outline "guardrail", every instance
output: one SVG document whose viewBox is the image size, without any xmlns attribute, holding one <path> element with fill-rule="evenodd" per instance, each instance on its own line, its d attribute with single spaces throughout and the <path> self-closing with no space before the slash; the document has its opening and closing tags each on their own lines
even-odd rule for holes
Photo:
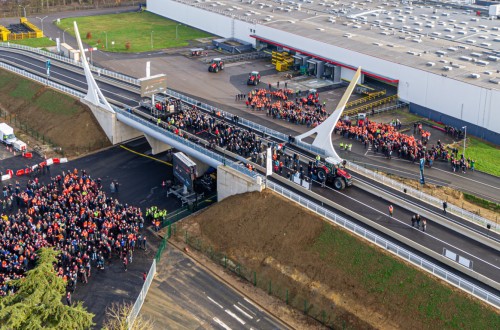
<svg viewBox="0 0 500 330">
<path fill-rule="evenodd" d="M 500 308 L 500 297 L 491 293 L 472 283 L 438 266 L 384 238 L 354 223 L 299 195 L 277 184 L 267 181 L 267 187 L 279 194 L 293 201 L 326 218 L 332 222 L 356 234 L 361 236 L 377 245 L 398 255 L 398 256 L 448 282 L 477 297 L 486 301 L 495 307 Z"/>
<path fill-rule="evenodd" d="M 348 162 L 348 167 L 357 171 L 368 177 L 385 184 L 390 187 L 401 191 L 406 190 L 406 194 L 415 197 L 439 208 L 442 208 L 443 201 L 437 198 L 403 184 L 386 176 L 377 173 L 352 162 Z M 452 204 L 448 203 L 447 211 L 459 215 L 472 221 L 484 227 L 489 224 L 494 231 L 499 231 L 500 227 L 494 222 L 471 212 L 467 211 Z"/>
<path fill-rule="evenodd" d="M 49 79 L 43 78 L 21 69 L 12 66 L 3 62 L 0 62 L 0 67 L 21 75 L 45 85 L 79 98 L 83 98 L 86 96 L 85 94 L 57 83 L 54 82 Z"/>
<path fill-rule="evenodd" d="M 404 259 L 426 270 L 448 282 L 486 301 L 495 306 L 500 308 L 500 297 L 494 295 L 472 283 L 416 255 L 348 220 L 287 189 L 268 180 L 267 187 L 287 198 L 307 208 L 337 224 L 371 241 L 377 245 L 393 252 Z M 194 149 L 227 165 L 253 178 L 259 177 L 257 173 L 249 170 L 241 164 L 237 164 L 190 141 L 176 135 L 124 110 L 117 107 L 113 107 L 116 112 L 131 118 L 157 131 L 185 144 Z M 0 62 L 0 66 L 14 72 L 45 84 L 82 99 L 84 94 L 70 89 L 59 84 L 54 83 L 25 71 Z M 430 201 L 439 202 L 439 208 L 442 202 L 436 198 L 415 190 L 384 176 L 349 162 L 349 166 L 367 174 L 373 175 L 374 179 L 392 183 L 400 189 L 407 188 L 407 193 L 412 189 L 422 198 L 428 197 Z M 144 285 L 142 290 L 134 305 L 131 313 L 128 317 L 129 330 L 133 321 L 137 316 L 141 308 L 154 275 L 152 271 L 156 272 L 156 264 L 154 260 L 147 278 L 151 278 L 148 286 Z M 448 210 L 460 210 L 471 215 L 476 219 L 480 218 L 471 213 L 450 204 Z"/>
<path fill-rule="evenodd" d="M 185 145 L 192 149 L 197 151 L 205 155 L 250 177 L 255 178 L 259 175 L 256 172 L 252 171 L 247 168 L 242 164 L 236 163 L 229 159 L 225 158 L 225 155 L 221 155 L 205 148 L 191 141 L 173 133 L 150 122 L 129 112 L 124 110 L 117 107 L 113 107 L 117 114 L 120 114 L 127 117 L 132 119 L 137 122 L 148 127 L 153 130 Z"/>
<path fill-rule="evenodd" d="M 146 298 L 149 289 L 156 273 L 156 259 L 153 259 L 153 261 L 142 288 L 127 318 L 127 326 L 129 330 L 131 330 L 136 319 L 139 313 Z"/>
<path fill-rule="evenodd" d="M 54 59 L 58 61 L 63 62 L 83 68 L 83 64 L 79 61 L 76 61 L 72 59 L 56 54 L 40 49 L 26 46 L 22 45 L 14 44 L 7 42 L 0 42 L 0 47 L 22 50 L 38 54 L 47 58 Z M 118 73 L 102 68 L 94 66 L 89 64 L 91 70 L 100 74 L 108 76 L 113 78 L 119 80 L 135 85 L 139 86 L 139 82 L 138 79 Z"/>
<path fill-rule="evenodd" d="M 234 117 L 234 115 L 219 109 L 219 108 L 200 102 L 197 100 L 174 91 L 167 89 L 167 95 L 180 99 L 183 102 L 191 105 L 192 106 L 194 105 L 206 111 L 218 113 L 227 120 L 232 121 Z M 269 128 L 265 126 L 258 124 L 244 118 L 239 118 L 238 123 L 249 128 L 253 129 L 280 140 L 286 142 L 288 141 L 288 135 Z M 309 151 L 315 154 L 325 155 L 325 152 L 323 149 L 316 147 L 310 144 L 299 141 L 295 141 L 294 143 L 301 148 Z"/>
<path fill-rule="evenodd" d="M 406 189 L 409 194 L 438 207 L 442 207 L 442 201 L 434 197 L 409 187 L 398 182 L 353 163 L 349 162 L 349 166 L 356 169 L 368 176 L 385 183 L 396 189 Z M 0 62 L 0 66 L 14 72 L 25 76 L 31 79 L 79 98 L 84 98 L 85 94 L 38 76 L 4 63 Z M 206 111 L 220 113 L 225 119 L 230 120 L 235 116 L 230 113 L 228 113 L 213 106 L 203 103 L 177 92 L 171 90 L 167 90 L 168 95 L 179 99 L 187 104 L 194 105 Z M 467 211 L 452 204 L 448 204 L 448 211 L 460 215 L 477 223 L 483 226 L 489 225 L 496 231 L 500 231 L 500 225 L 471 212 Z M 288 141 L 287 135 L 243 118 L 240 118 L 238 122 L 245 126 L 263 133 L 283 141 Z M 295 141 L 294 144 L 303 149 L 311 152 L 315 154 L 325 155 L 325 151 L 310 144 L 300 141 Z M 376 112 L 384 111 L 405 106 L 405 103 L 400 102 L 396 105 L 379 110 Z M 28 48 L 31 52 L 34 48 L 17 45 L 22 49 Z M 236 166 L 237 171 L 242 167 L 246 169 L 244 166 Z M 223 163 L 228 161 L 225 159 L 221 159 Z M 114 72 L 106 70 L 109 74 Z M 116 108 L 120 111 L 125 112 L 122 109 Z M 193 143 L 193 146 L 200 147 Z M 0 43 L 1 46 L 6 43 Z M 212 153 L 220 157 L 220 155 Z M 120 74 L 114 73 L 118 76 Z M 171 135 L 178 137 L 174 134 Z M 69 59 L 63 58 L 69 61 Z M 200 148 L 206 151 L 206 149 Z"/>
</svg>

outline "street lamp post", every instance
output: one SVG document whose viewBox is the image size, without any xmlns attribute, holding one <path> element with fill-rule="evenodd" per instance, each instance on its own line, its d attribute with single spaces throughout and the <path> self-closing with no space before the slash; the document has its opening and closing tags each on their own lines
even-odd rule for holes
<svg viewBox="0 0 500 330">
<path fill-rule="evenodd" d="M 17 5 L 22 8 L 23 8 L 24 16 L 25 17 L 27 17 L 26 12 L 26 8 L 30 6 L 30 5 L 23 6 L 21 5 Z"/>
<path fill-rule="evenodd" d="M 37 17 L 35 17 L 41 21 L 42 33 L 43 36 L 44 34 L 44 30 L 43 23 L 44 19 L 45 19 L 49 16 L 46 16 L 42 18 Z"/>
<path fill-rule="evenodd" d="M 63 43 L 65 43 L 65 32 L 69 29 L 71 28 L 69 27 L 65 29 L 64 29 L 63 33 L 63 37 L 62 40 L 63 38 Z"/>
<path fill-rule="evenodd" d="M 176 27 L 176 39 L 178 39 L 178 27 L 183 25 L 181 24 L 177 24 Z"/>
<path fill-rule="evenodd" d="M 463 156 L 465 160 L 466 141 L 467 127 L 468 126 L 461 127 L 464 129 L 464 139 L 463 152 Z"/>
<path fill-rule="evenodd" d="M 154 31 L 151 31 L 151 49 L 153 49 L 153 35 Z"/>
</svg>

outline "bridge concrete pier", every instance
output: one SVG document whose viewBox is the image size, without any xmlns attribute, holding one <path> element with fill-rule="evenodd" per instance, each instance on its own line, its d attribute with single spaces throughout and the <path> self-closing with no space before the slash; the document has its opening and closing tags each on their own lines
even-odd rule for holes
<svg viewBox="0 0 500 330">
<path fill-rule="evenodd" d="M 145 134 L 144 135 L 152 149 L 152 154 L 155 155 L 166 151 L 173 148 L 173 147 L 149 135 Z"/>
<path fill-rule="evenodd" d="M 85 99 L 81 99 L 81 102 L 87 105 L 90 109 L 92 113 L 105 133 L 110 142 L 114 145 L 131 139 L 143 136 L 144 134 L 140 131 L 136 129 L 117 120 L 115 112 L 111 112 L 104 108 L 96 105 L 90 102 Z"/>
<path fill-rule="evenodd" d="M 228 166 L 220 165 L 217 168 L 217 197 L 219 202 L 224 199 L 233 195 L 256 191 L 261 192 L 265 187 L 261 177 L 252 178 Z"/>
</svg>

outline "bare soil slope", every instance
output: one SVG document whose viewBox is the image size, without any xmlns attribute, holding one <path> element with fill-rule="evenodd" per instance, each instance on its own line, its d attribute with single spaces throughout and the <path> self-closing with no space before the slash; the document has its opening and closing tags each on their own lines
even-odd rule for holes
<svg viewBox="0 0 500 330">
<path fill-rule="evenodd" d="M 398 260 L 391 255 L 328 223 L 318 216 L 271 192 L 264 191 L 233 196 L 181 222 L 177 228 L 176 241 L 183 242 L 187 237 L 193 247 L 200 249 L 214 260 L 224 265 L 221 256 L 226 255 L 229 260 L 227 267 L 232 267 L 250 282 L 256 280 L 257 286 L 285 300 L 285 293 L 288 289 L 290 305 L 335 328 L 345 327 L 356 329 L 390 329 L 403 328 L 410 329 L 457 328 L 474 325 L 476 329 L 500 326 L 500 317 L 488 307 L 457 290 Z"/>
<path fill-rule="evenodd" d="M 37 146 L 44 147 L 49 157 L 52 150 L 61 148 L 65 156 L 75 156 L 110 145 L 103 131 L 95 119 L 89 108 L 76 99 L 6 71 L 0 69 L 0 89 L 2 96 L 0 100 L 1 120 L 16 128 L 15 132 L 21 139 L 26 138 L 30 148 Z M 20 135 L 22 131 L 26 133 L 25 137 Z"/>
</svg>

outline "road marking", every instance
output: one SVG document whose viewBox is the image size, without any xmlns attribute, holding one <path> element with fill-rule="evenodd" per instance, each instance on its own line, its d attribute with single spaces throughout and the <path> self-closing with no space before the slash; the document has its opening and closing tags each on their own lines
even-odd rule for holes
<svg viewBox="0 0 500 330">
<path fill-rule="evenodd" d="M 206 297 L 213 303 L 218 306 L 222 309 L 223 309 L 223 306 L 210 297 L 208 296 Z"/>
<path fill-rule="evenodd" d="M 455 174 L 454 172 L 447 171 L 437 168 L 435 168 L 435 169 L 461 178 L 474 182 L 490 187 L 495 189 L 500 190 L 500 187 L 498 187 L 484 183 L 480 181 L 475 180 L 462 175 Z M 470 171 L 469 169 L 468 171 Z"/>
<path fill-rule="evenodd" d="M 223 322 L 216 317 L 214 317 L 213 320 L 214 321 L 226 330 L 233 330 L 229 327 Z"/>
<path fill-rule="evenodd" d="M 235 319 L 240 323 L 245 326 L 246 322 L 240 318 L 235 314 L 231 311 L 227 309 L 224 311 Z"/>
<path fill-rule="evenodd" d="M 444 244 L 454 248 L 459 251 L 472 257 L 494 268 L 499 269 L 500 269 L 500 267 L 497 266 L 472 254 L 453 245 L 435 236 L 431 235 L 427 232 L 422 232 L 423 234 L 428 236 Z M 389 217 L 386 213 L 379 210 L 354 198 L 347 195 L 338 191 L 335 192 L 339 193 L 347 198 L 352 200 L 387 217 Z M 394 217 L 390 217 L 391 220 L 395 220 L 408 227 L 410 227 L 411 226 L 407 223 L 401 220 Z"/>
<path fill-rule="evenodd" d="M 239 305 L 246 310 L 251 314 L 253 314 L 254 316 L 258 315 L 250 309 L 250 308 L 244 305 L 240 302 L 238 302 Z"/>
<path fill-rule="evenodd" d="M 262 309 L 256 305 L 251 301 L 245 297 L 244 296 L 244 300 L 250 304 L 257 309 L 257 310 L 262 311 Z"/>
<path fill-rule="evenodd" d="M 233 306 L 240 312 L 248 318 L 251 319 L 253 319 L 253 317 L 234 304 Z"/>
</svg>

